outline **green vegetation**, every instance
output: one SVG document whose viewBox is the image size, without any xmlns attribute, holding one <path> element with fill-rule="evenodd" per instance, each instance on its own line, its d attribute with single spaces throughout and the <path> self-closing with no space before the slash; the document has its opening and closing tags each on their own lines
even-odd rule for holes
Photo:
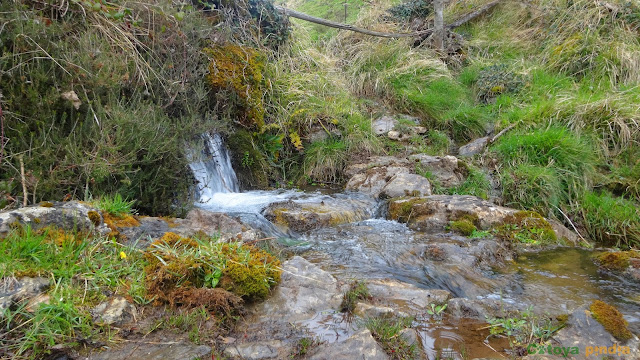
<svg viewBox="0 0 640 360">
<path fill-rule="evenodd" d="M 413 319 L 409 318 L 371 318 L 366 321 L 365 325 L 371 332 L 373 336 L 392 360 L 410 360 L 420 358 L 416 344 L 409 344 L 404 336 L 401 335 L 401 331 L 410 327 Z"/>
<path fill-rule="evenodd" d="M 640 211 L 636 202 L 623 198 L 613 196 L 605 192 L 600 194 L 592 192 L 585 193 L 582 203 L 582 209 L 581 213 L 584 219 L 584 223 L 590 237 L 602 243 L 610 246 L 625 247 L 637 246 L 640 238 Z"/>
<path fill-rule="evenodd" d="M 121 194 L 116 194 L 113 196 L 107 195 L 95 202 L 98 209 L 105 213 L 118 218 L 122 218 L 128 215 L 131 215 L 135 213 L 133 206 L 135 204 L 135 200 L 128 201 L 122 198 Z"/>
<path fill-rule="evenodd" d="M 340 306 L 340 311 L 343 312 L 352 313 L 355 309 L 358 302 L 359 301 L 371 300 L 371 296 L 365 282 L 363 281 L 354 281 L 347 292 L 344 294 L 342 302 Z"/>
<path fill-rule="evenodd" d="M 624 319 L 622 314 L 614 307 L 599 300 L 595 300 L 590 306 L 590 310 L 593 317 L 604 326 L 606 330 L 614 336 L 617 340 L 625 341 L 629 339 L 633 336 L 627 327 L 628 325 L 627 321 Z"/>
<path fill-rule="evenodd" d="M 630 265 L 630 259 L 636 258 L 640 258 L 640 251 L 617 251 L 615 252 L 605 252 L 597 255 L 595 258 L 598 264 L 603 268 L 608 270 L 619 271 L 624 271 L 628 269 Z"/>
<path fill-rule="evenodd" d="M 529 211 L 521 211 L 506 217 L 502 225 L 497 226 L 493 230 L 499 238 L 512 242 L 533 245 L 550 245 L 558 242 L 557 236 L 548 221 L 543 218 L 540 214 Z"/>
<path fill-rule="evenodd" d="M 167 304 L 177 309 L 175 313 L 168 312 L 152 330 L 167 329 L 188 332 L 191 341 L 203 342 L 204 330 L 216 332 L 230 327 L 243 312 L 243 298 L 249 301 L 264 298 L 272 286 L 279 281 L 279 262 L 264 251 L 239 243 L 227 243 L 209 238 L 195 239 L 183 238 L 169 232 L 145 251 L 122 245 L 112 239 L 96 238 L 80 233 L 69 233 L 50 227 L 35 231 L 28 227 L 17 227 L 0 242 L 0 278 L 4 281 L 25 276 L 40 276 L 50 279 L 50 288 L 46 294 L 50 300 L 30 309 L 25 302 L 7 310 L 0 322 L 0 344 L 5 352 L 14 358 L 38 358 L 46 353 L 51 346 L 61 344 L 71 347 L 94 341 L 113 341 L 109 328 L 93 322 L 90 310 L 109 296 L 120 295 L 140 307 Z M 213 319 L 214 329 L 203 324 Z"/>
<path fill-rule="evenodd" d="M 477 230 L 476 226 L 470 221 L 466 219 L 461 219 L 463 220 L 452 221 L 449 226 L 451 230 L 459 233 L 465 236 L 469 236 L 473 234 L 473 232 Z"/>
<path fill-rule="evenodd" d="M 555 318 L 550 318 L 533 314 L 530 307 L 528 310 L 513 315 L 508 317 L 498 318 L 487 318 L 487 321 L 490 325 L 489 329 L 492 336 L 505 337 L 509 339 L 511 346 L 517 350 L 526 348 L 529 344 L 538 343 L 544 343 L 550 339 L 556 332 L 564 327 L 566 322 L 566 316 L 562 316 Z"/>
</svg>

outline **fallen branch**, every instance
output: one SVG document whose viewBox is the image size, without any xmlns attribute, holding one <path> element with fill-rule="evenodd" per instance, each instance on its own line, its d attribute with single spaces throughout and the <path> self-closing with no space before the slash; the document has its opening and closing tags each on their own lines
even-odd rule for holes
<svg viewBox="0 0 640 360">
<path fill-rule="evenodd" d="M 392 33 L 380 32 L 366 29 L 347 24 L 332 21 L 320 18 L 279 6 L 275 6 L 275 9 L 287 16 L 297 18 L 306 21 L 329 27 L 345 30 L 356 32 L 372 36 L 388 38 L 400 38 L 421 36 L 432 32 L 432 29 L 428 29 L 423 31 L 412 33 Z"/>
<path fill-rule="evenodd" d="M 275 6 L 276 10 L 282 13 L 286 16 L 292 17 L 324 26 L 351 31 L 377 37 L 392 38 L 421 37 L 429 36 L 434 30 L 432 28 L 412 33 L 391 33 L 375 31 L 358 27 L 351 25 L 332 21 L 316 17 L 280 6 Z M 499 4 L 503 0 L 495 0 L 478 9 L 465 15 L 452 23 L 445 26 L 446 29 L 451 30 L 463 25 L 472 20 L 486 13 Z"/>
<path fill-rule="evenodd" d="M 495 0 L 483 6 L 477 10 L 471 12 L 465 15 L 447 26 L 448 29 L 453 29 L 463 25 L 472 20 L 486 13 L 492 9 L 503 0 Z"/>
<path fill-rule="evenodd" d="M 499 133 L 489 140 L 489 144 L 493 144 L 495 142 L 502 136 L 506 133 L 511 130 L 518 125 L 518 123 L 514 123 L 509 126 L 501 131 Z"/>
</svg>

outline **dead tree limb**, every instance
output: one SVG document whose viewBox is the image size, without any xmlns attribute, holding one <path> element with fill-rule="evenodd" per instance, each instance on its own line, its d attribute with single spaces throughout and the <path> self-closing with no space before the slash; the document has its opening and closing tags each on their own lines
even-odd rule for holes
<svg viewBox="0 0 640 360">
<path fill-rule="evenodd" d="M 372 36 L 387 38 L 425 37 L 433 33 L 434 29 L 428 29 L 411 33 L 389 33 L 370 30 L 347 24 L 332 21 L 316 17 L 280 6 L 275 6 L 275 9 L 286 16 L 297 18 L 306 21 L 325 26 L 364 34 Z M 465 15 L 452 23 L 444 26 L 449 30 L 456 28 L 486 13 L 499 4 L 503 0 L 495 0 L 478 9 Z"/>
<path fill-rule="evenodd" d="M 330 27 L 345 30 L 356 32 L 372 36 L 388 38 L 400 38 L 421 36 L 432 32 L 432 29 L 411 33 L 392 33 L 380 32 L 357 27 L 352 25 L 340 23 L 312 16 L 293 10 L 279 6 L 275 6 L 276 10 L 281 11 L 284 15 L 300 19 L 306 21 Z"/>
<path fill-rule="evenodd" d="M 450 24 L 447 25 L 448 29 L 453 29 L 463 25 L 472 20 L 486 13 L 499 4 L 503 0 L 495 0 L 478 9 L 467 14 Z"/>
</svg>

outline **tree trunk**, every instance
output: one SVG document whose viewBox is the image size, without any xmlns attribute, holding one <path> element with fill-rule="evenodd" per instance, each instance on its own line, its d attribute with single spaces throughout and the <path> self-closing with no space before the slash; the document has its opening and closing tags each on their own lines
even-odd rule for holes
<svg viewBox="0 0 640 360">
<path fill-rule="evenodd" d="M 444 18 L 443 14 L 444 10 L 444 0 L 434 0 L 434 16 L 435 14 L 434 23 L 434 44 L 435 48 L 441 51 L 444 51 L 445 45 L 445 35 Z"/>
</svg>

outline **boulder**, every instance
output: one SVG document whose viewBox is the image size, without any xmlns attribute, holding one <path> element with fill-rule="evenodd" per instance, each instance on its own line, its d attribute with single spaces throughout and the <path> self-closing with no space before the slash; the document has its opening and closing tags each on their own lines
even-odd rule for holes
<svg viewBox="0 0 640 360">
<path fill-rule="evenodd" d="M 431 304 L 442 304 L 447 302 L 451 295 L 447 290 L 431 289 L 422 289 L 410 284 L 390 279 L 381 279 L 379 280 L 372 280 L 367 282 L 367 286 L 371 295 L 377 300 L 383 304 L 387 304 L 397 311 L 401 311 L 410 315 L 417 315 L 423 313 L 429 308 Z"/>
<path fill-rule="evenodd" d="M 375 340 L 368 329 L 363 329 L 346 340 L 341 342 L 324 344 L 318 347 L 312 356 L 307 359 L 312 360 L 351 360 L 355 359 L 372 360 L 385 360 L 389 358 L 385 352 Z"/>
<path fill-rule="evenodd" d="M 104 302 L 95 307 L 91 312 L 92 313 L 94 322 L 103 325 L 111 325 L 120 326 L 134 320 L 136 316 L 136 308 L 124 298 L 119 296 L 116 296 L 107 301 Z"/>
<path fill-rule="evenodd" d="M 373 132 L 377 135 L 382 135 L 386 134 L 390 131 L 394 130 L 395 126 L 398 122 L 398 121 L 392 117 L 388 116 L 383 116 L 372 122 L 372 128 Z"/>
<path fill-rule="evenodd" d="M 105 225 L 99 211 L 87 204 L 75 201 L 68 202 L 44 202 L 37 206 L 30 206 L 7 211 L 0 212 L 0 236 L 6 235 L 11 229 L 11 225 L 27 225 L 34 229 L 39 229 L 49 226 L 54 226 L 67 231 L 79 230 L 89 232 L 95 232 L 103 235 L 109 233 L 109 229 Z"/>
<path fill-rule="evenodd" d="M 285 232 L 306 232 L 315 229 L 324 227 L 365 220 L 373 216 L 375 208 L 375 201 L 367 196 L 355 197 L 351 197 L 341 196 L 337 197 L 325 196 L 326 197 L 317 198 L 310 200 L 292 200 L 274 203 L 268 206 L 264 211 L 264 216 L 273 223 L 281 230 Z"/>
<path fill-rule="evenodd" d="M 17 279 L 10 277 L 0 280 L 0 317 L 4 317 L 4 311 L 14 305 L 24 301 L 28 301 L 39 296 L 47 290 L 49 286 L 49 279 L 41 277 L 24 277 Z"/>
<path fill-rule="evenodd" d="M 387 135 L 387 136 L 390 140 L 399 141 L 406 141 L 410 139 L 411 138 L 411 134 L 403 133 L 399 131 L 389 131 Z"/>
<path fill-rule="evenodd" d="M 282 322 L 289 323 L 308 319 L 314 316 L 319 312 L 328 310 L 337 309 L 342 301 L 342 291 L 337 281 L 332 275 L 301 257 L 296 256 L 282 264 L 281 282 L 270 298 L 256 308 L 256 313 L 267 319 L 275 319 Z"/>
<path fill-rule="evenodd" d="M 123 235 L 127 243 L 131 245 L 136 244 L 139 248 L 144 248 L 149 245 L 151 239 L 156 239 L 161 237 L 168 232 L 172 232 L 187 237 L 197 234 L 205 234 L 209 236 L 220 236 L 222 240 L 251 241 L 260 238 L 261 234 L 255 230 L 248 227 L 237 220 L 223 213 L 216 213 L 197 208 L 190 211 L 184 219 L 177 218 L 173 219 L 152 217 L 136 217 L 140 225 L 124 227 L 118 227 L 118 231 Z"/>
<path fill-rule="evenodd" d="M 431 195 L 431 184 L 427 179 L 420 175 L 404 173 L 400 173 L 392 176 L 381 191 L 378 197 L 385 198 L 392 198 L 406 196 L 426 196 Z"/>
<path fill-rule="evenodd" d="M 446 188 L 454 187 L 460 185 L 464 180 L 468 171 L 466 165 L 454 156 L 432 156 L 425 154 L 417 154 L 409 156 L 409 160 L 420 167 L 422 171 L 427 171 L 433 176 L 432 180 Z"/>
<path fill-rule="evenodd" d="M 554 335 L 551 348 L 556 348 L 577 349 L 578 354 L 569 355 L 571 359 L 582 360 L 597 358 L 610 358 L 621 359 L 640 359 L 640 351 L 638 347 L 640 343 L 637 336 L 634 335 L 632 339 L 622 343 L 609 334 L 601 324 L 592 317 L 590 312 L 586 307 L 582 307 L 570 314 L 566 326 Z M 529 360 L 534 360 L 548 358 L 557 358 L 557 354 L 548 354 L 548 347 L 544 346 L 542 355 L 539 355 L 540 348 L 539 345 L 529 349 L 529 353 L 536 353 L 523 358 Z"/>
<path fill-rule="evenodd" d="M 499 206 L 477 197 L 464 195 L 431 195 L 431 196 L 412 198 L 403 198 L 391 200 L 389 204 L 389 215 L 391 219 L 407 223 L 410 228 L 419 231 L 444 231 L 451 221 L 457 220 L 460 216 L 467 215 L 477 218 L 480 227 L 487 228 L 502 223 L 507 216 L 514 214 L 519 210 Z"/>
<path fill-rule="evenodd" d="M 460 147 L 458 151 L 458 156 L 463 157 L 471 157 L 478 154 L 482 153 L 487 146 L 489 142 L 489 137 L 481 137 L 483 138 L 476 139 L 469 143 Z"/>
<path fill-rule="evenodd" d="M 407 317 L 408 315 L 406 313 L 394 310 L 393 308 L 384 306 L 377 306 L 365 303 L 360 302 L 356 304 L 354 312 L 357 315 L 364 318 L 397 317 Z"/>
<path fill-rule="evenodd" d="M 362 173 L 366 173 L 368 170 L 381 167 L 408 168 L 413 165 L 405 158 L 401 158 L 390 156 L 375 156 L 369 158 L 364 161 L 355 162 L 346 167 L 344 173 L 347 177 L 351 177 L 357 174 Z"/>
</svg>

